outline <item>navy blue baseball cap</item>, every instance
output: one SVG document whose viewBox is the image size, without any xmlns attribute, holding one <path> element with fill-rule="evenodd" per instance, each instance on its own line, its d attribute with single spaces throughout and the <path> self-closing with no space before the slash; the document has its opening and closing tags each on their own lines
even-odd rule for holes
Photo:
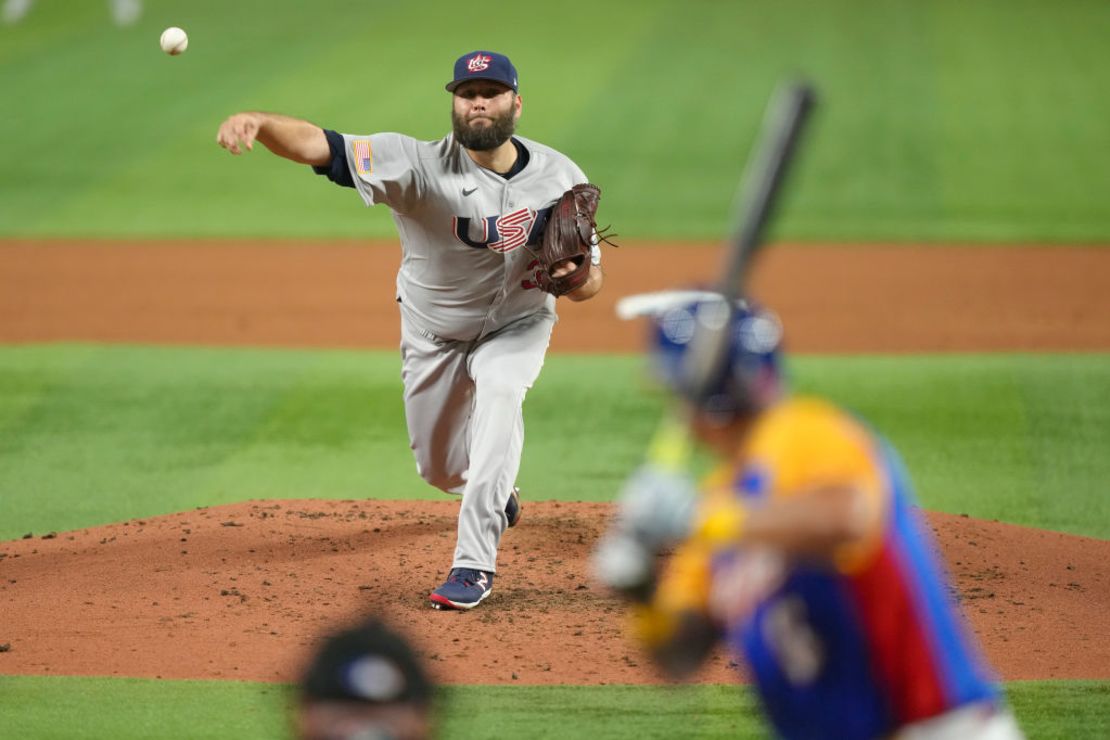
<svg viewBox="0 0 1110 740">
<path fill-rule="evenodd" d="M 655 319 L 652 335 L 652 352 L 656 373 L 665 384 L 700 410 L 719 416 L 732 417 L 758 412 L 780 398 L 784 385 L 781 368 L 782 325 L 773 313 L 745 301 L 738 301 L 729 306 L 724 296 L 705 293 L 669 308 Z M 711 343 L 720 343 L 721 356 L 716 364 L 705 365 L 705 348 L 712 347 Z"/>
<path fill-rule="evenodd" d="M 454 79 L 445 86 L 446 90 L 453 93 L 457 86 L 471 79 L 481 79 L 497 81 L 511 88 L 514 92 L 518 92 L 517 71 L 507 56 L 494 52 L 480 50 L 465 54 L 456 61 L 454 67 Z"/>
</svg>

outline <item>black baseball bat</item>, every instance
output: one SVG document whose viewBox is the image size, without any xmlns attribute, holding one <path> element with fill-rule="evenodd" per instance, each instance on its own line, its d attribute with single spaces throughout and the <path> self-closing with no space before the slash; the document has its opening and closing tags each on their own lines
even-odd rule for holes
<svg viewBox="0 0 1110 740">
<path fill-rule="evenodd" d="M 799 145 L 804 126 L 815 106 L 816 96 L 812 86 L 804 82 L 792 82 L 779 85 L 766 110 L 759 135 L 744 171 L 734 211 L 736 219 L 721 280 L 721 293 L 734 298 L 742 295 L 745 270 L 762 244 L 762 238 L 775 212 L 782 183 Z"/>
<path fill-rule="evenodd" d="M 779 85 L 766 110 L 756 144 L 745 168 L 734 209 L 736 221 L 728 248 L 718 288 L 724 299 L 721 316 L 715 321 L 699 321 L 699 330 L 692 341 L 684 374 L 689 385 L 687 390 L 695 397 L 702 397 L 726 359 L 731 312 L 735 310 L 735 301 L 744 295 L 744 284 L 747 268 L 762 244 L 765 231 L 774 214 L 783 180 L 798 148 L 804 126 L 815 106 L 816 96 L 812 86 L 804 82 L 792 82 Z"/>
</svg>

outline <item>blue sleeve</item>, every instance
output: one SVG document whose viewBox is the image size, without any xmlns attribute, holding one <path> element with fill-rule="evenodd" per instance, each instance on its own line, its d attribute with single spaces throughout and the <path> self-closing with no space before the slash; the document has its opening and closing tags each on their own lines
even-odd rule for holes
<svg viewBox="0 0 1110 740">
<path fill-rule="evenodd" d="M 318 166 L 313 166 L 314 172 L 319 175 L 324 175 L 333 182 L 341 186 L 354 188 L 355 184 L 349 169 L 344 140 L 340 134 L 332 130 L 323 129 L 327 140 L 332 158 L 328 165 Z"/>
</svg>

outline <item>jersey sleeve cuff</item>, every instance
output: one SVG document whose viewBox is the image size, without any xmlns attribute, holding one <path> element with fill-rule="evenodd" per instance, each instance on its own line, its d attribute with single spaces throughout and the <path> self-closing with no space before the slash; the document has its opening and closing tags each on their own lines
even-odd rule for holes
<svg viewBox="0 0 1110 740">
<path fill-rule="evenodd" d="M 331 181 L 341 186 L 354 188 L 355 184 L 351 175 L 347 159 L 345 143 L 342 135 L 332 130 L 324 129 L 324 133 L 328 143 L 332 161 L 328 165 L 313 166 L 313 170 L 316 174 L 325 176 Z"/>
</svg>

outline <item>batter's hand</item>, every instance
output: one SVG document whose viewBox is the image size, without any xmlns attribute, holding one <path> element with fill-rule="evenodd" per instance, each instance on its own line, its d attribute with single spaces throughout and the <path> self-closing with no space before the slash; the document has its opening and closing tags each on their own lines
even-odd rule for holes
<svg viewBox="0 0 1110 740">
<path fill-rule="evenodd" d="M 656 555 L 684 540 L 690 533 L 695 513 L 697 496 L 695 483 L 687 471 L 668 469 L 649 463 L 640 467 L 626 482 L 617 502 L 616 514 L 594 553 L 593 560 L 594 575 L 603 583 L 616 590 L 640 598 L 648 593 L 653 582 Z"/>
<path fill-rule="evenodd" d="M 218 131 L 216 139 L 218 144 L 234 155 L 242 154 L 241 144 L 248 150 L 253 150 L 253 145 L 258 135 L 262 122 L 261 118 L 257 115 L 252 113 L 239 113 L 231 116 L 222 123 Z"/>
</svg>

